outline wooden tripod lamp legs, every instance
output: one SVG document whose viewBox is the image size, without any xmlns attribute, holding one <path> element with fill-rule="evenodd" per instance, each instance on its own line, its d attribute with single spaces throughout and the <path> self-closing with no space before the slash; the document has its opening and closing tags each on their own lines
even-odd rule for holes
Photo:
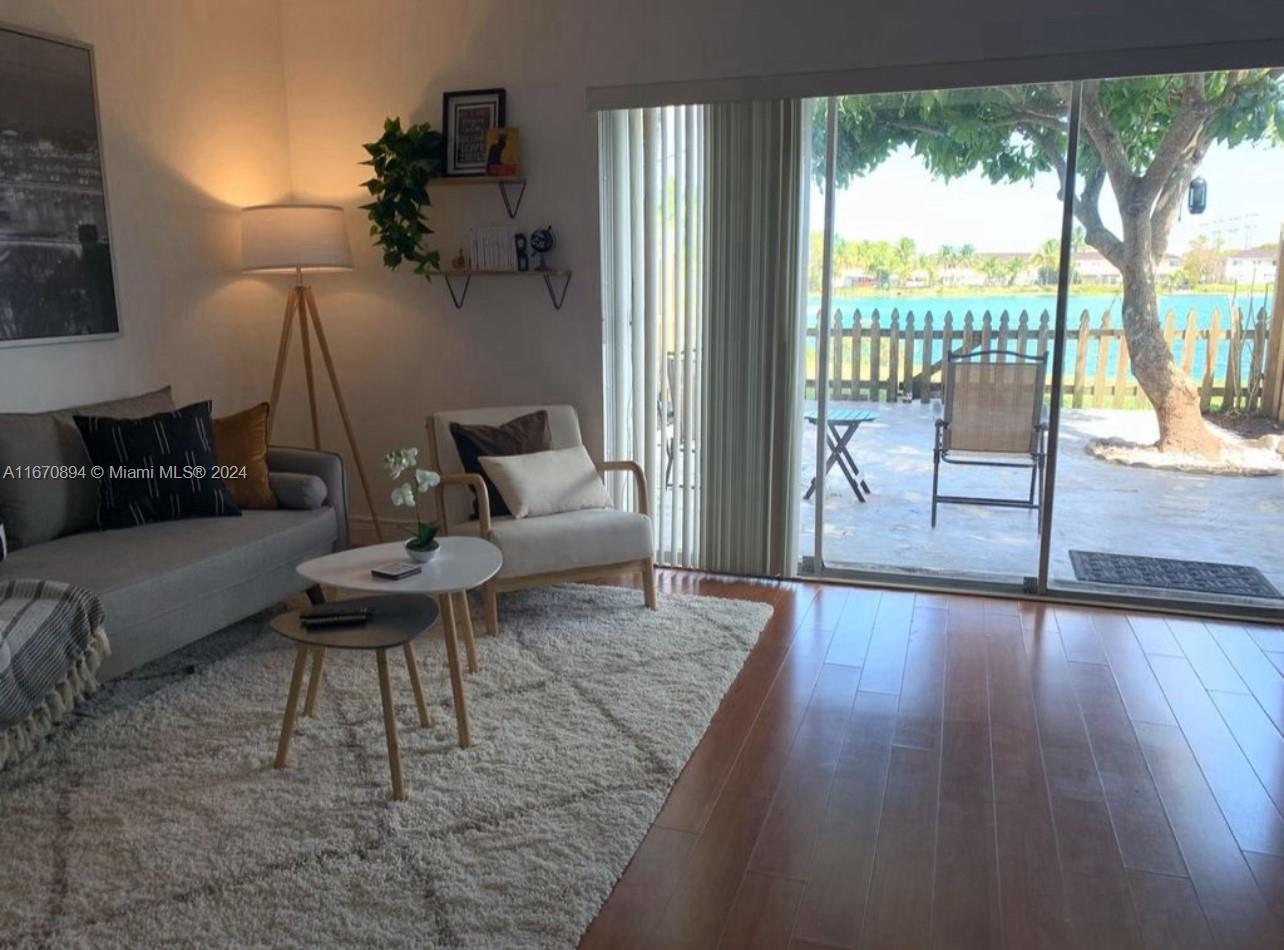
<svg viewBox="0 0 1284 950">
<path fill-rule="evenodd" d="M 302 343 L 313 444 L 316 449 L 320 449 L 320 435 L 309 328 L 314 332 L 332 389 L 359 480 L 378 539 L 383 540 L 382 525 L 374 505 L 364 465 L 351 423 L 325 334 L 321 324 L 314 296 L 310 287 L 299 285 L 291 288 L 287 298 L 273 382 L 268 429 L 269 443 L 277 413 L 294 320 L 297 315 Z"/>
</svg>

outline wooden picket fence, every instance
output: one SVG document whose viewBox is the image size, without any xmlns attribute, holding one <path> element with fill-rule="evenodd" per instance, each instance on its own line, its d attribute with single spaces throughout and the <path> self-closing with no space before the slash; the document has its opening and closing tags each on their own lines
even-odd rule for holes
<svg viewBox="0 0 1284 950">
<path fill-rule="evenodd" d="M 868 317 L 855 310 L 848 326 L 841 311 L 834 313 L 829 350 L 829 399 L 886 402 L 922 400 L 926 402 L 941 395 L 941 355 L 962 350 L 1006 350 L 1032 355 L 1051 351 L 1053 324 L 1046 310 L 1034 322 L 1025 311 L 1014 321 L 1005 310 L 996 318 L 988 311 L 976 319 L 970 311 L 957 321 L 949 311 L 938 321 L 929 311 L 920 318 L 894 309 L 886 319 L 875 309 Z M 1181 327 L 1173 310 L 1166 314 L 1163 332 L 1177 364 L 1199 384 L 1204 410 L 1257 412 L 1262 407 L 1270 316 L 1263 307 L 1249 324 L 1238 307 L 1226 318 L 1215 309 L 1206 328 L 1201 329 L 1192 310 Z M 1144 408 L 1150 405 L 1130 371 L 1127 342 L 1121 327 L 1111 327 L 1111 313 L 1106 312 L 1095 327 L 1086 309 L 1069 331 L 1062 397 L 1064 407 Z M 813 397 L 817 388 L 814 357 L 807 363 L 807 396 Z M 814 343 L 818 328 L 812 324 L 807 330 L 809 342 Z"/>
</svg>

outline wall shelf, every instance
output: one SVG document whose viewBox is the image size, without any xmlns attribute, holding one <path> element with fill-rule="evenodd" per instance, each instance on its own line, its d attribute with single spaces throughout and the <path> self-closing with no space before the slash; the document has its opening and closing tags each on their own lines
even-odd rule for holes
<svg viewBox="0 0 1284 950">
<path fill-rule="evenodd" d="M 462 309 L 473 277 L 493 278 L 543 278 L 552 305 L 557 311 L 562 308 L 572 274 L 569 270 L 545 270 L 533 269 L 525 271 L 509 270 L 470 270 L 456 269 L 435 272 L 444 278 L 456 309 Z"/>
<path fill-rule="evenodd" d="M 479 175 L 473 176 L 440 177 L 429 180 L 429 189 L 437 187 L 498 186 L 502 198 L 509 218 L 515 218 L 526 190 L 527 178 L 518 176 L 495 176 Z"/>
</svg>

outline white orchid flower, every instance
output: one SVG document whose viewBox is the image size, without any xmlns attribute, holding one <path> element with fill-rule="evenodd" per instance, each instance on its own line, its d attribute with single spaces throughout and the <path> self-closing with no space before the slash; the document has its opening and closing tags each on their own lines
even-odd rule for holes
<svg viewBox="0 0 1284 950">
<path fill-rule="evenodd" d="M 416 469 L 415 474 L 415 478 L 418 489 L 420 493 L 424 493 L 440 484 L 440 476 L 437 472 L 421 469 Z"/>
<path fill-rule="evenodd" d="M 409 483 L 404 483 L 394 488 L 391 494 L 391 499 L 394 506 L 403 506 L 412 507 L 415 501 L 414 497 L 414 493 Z"/>
<path fill-rule="evenodd" d="M 398 478 L 408 469 L 412 468 L 416 465 L 418 449 L 414 447 L 408 447 L 389 452 L 384 456 L 382 461 L 385 469 L 392 478 Z"/>
</svg>

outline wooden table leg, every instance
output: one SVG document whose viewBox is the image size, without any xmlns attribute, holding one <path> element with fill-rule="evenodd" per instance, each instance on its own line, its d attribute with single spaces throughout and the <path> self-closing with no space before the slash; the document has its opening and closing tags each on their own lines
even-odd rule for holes
<svg viewBox="0 0 1284 950">
<path fill-rule="evenodd" d="M 376 655 L 386 737 L 394 800 L 401 801 L 407 799 L 403 781 L 392 698 L 386 649 L 378 649 Z"/>
<path fill-rule="evenodd" d="M 299 694 L 309 649 L 300 644 L 296 649 L 295 659 L 285 712 L 274 765 L 274 769 L 281 769 L 285 767 L 291 737 L 294 730 Z"/>
<path fill-rule="evenodd" d="M 467 659 L 469 673 L 476 673 L 478 669 L 475 640 L 470 608 L 466 591 L 459 591 L 453 595 L 456 599 L 458 611 L 462 618 L 461 624 Z"/>
<path fill-rule="evenodd" d="M 459 746 L 467 749 L 471 744 L 464 688 L 463 676 L 460 668 L 451 594 L 439 597 L 445 642 L 446 646 L 457 725 Z"/>
<path fill-rule="evenodd" d="M 312 652 L 312 668 L 304 706 L 303 714 L 306 718 L 314 716 L 317 699 L 321 683 L 325 652 L 325 647 L 313 647 Z"/>
<path fill-rule="evenodd" d="M 416 657 L 411 644 L 407 642 L 403 647 L 404 656 L 418 711 L 421 726 L 429 728 L 432 724 L 432 718 L 426 703 L 425 697 L 420 678 Z"/>
</svg>

